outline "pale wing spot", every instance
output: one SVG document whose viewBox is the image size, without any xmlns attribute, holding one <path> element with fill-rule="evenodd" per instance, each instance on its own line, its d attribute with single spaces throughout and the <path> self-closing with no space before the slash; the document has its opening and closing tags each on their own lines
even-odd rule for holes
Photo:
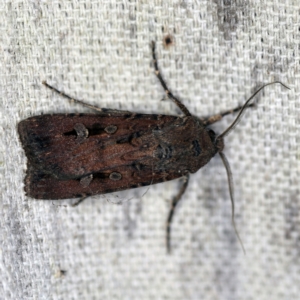
<svg viewBox="0 0 300 300">
<path fill-rule="evenodd" d="M 109 176 L 109 180 L 110 179 L 114 181 L 117 181 L 122 179 L 122 175 L 120 173 L 116 172 L 112 172 Z"/>
<path fill-rule="evenodd" d="M 117 130 L 117 126 L 113 125 L 110 125 L 108 126 L 104 129 L 106 133 L 111 134 L 115 133 Z"/>
</svg>

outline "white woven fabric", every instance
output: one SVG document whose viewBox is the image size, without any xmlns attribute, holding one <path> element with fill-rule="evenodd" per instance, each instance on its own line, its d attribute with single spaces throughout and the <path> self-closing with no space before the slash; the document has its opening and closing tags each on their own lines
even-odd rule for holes
<svg viewBox="0 0 300 300">
<path fill-rule="evenodd" d="M 0 299 L 274 299 L 298 299 L 300 292 L 300 204 L 299 200 L 300 156 L 300 133 L 299 18 L 300 2 L 296 0 L 247 1 L 243 0 L 185 1 L 95 1 L 90 0 L 66 1 L 1 1 L 0 2 L 1 22 L 1 103 L 1 198 L 0 225 Z M 70 207 L 70 201 L 39 201 L 25 197 L 22 187 L 27 162 L 16 132 L 17 122 L 30 116 L 48 113 L 88 112 L 88 109 L 73 105 L 44 87 L 41 82 L 45 80 L 69 94 L 94 105 L 147 113 L 180 114 L 171 101 L 161 101 L 164 92 L 152 71 L 150 43 L 155 39 L 160 67 L 172 91 L 179 96 L 194 115 L 206 116 L 240 105 L 263 83 L 279 80 L 287 84 L 292 90 L 287 90 L 278 85 L 269 86 L 258 95 L 258 107 L 248 111 L 234 131 L 226 139 L 226 153 L 233 172 L 236 198 L 236 223 L 247 253 L 244 256 L 231 224 L 231 209 L 225 171 L 220 158 L 215 158 L 205 167 L 191 177 L 189 188 L 176 212 L 172 228 L 172 255 L 166 255 L 165 238 L 165 223 L 171 199 L 180 187 L 179 180 L 152 186 L 148 189 L 127 191 L 116 195 L 94 196 L 75 208 Z M 233 121 L 230 115 L 213 127 L 217 132 L 221 132 Z M 170 33 L 175 39 L 175 44 L 167 49 L 163 49 L 163 38 Z M 119 199 L 123 205 L 114 205 Z"/>
</svg>

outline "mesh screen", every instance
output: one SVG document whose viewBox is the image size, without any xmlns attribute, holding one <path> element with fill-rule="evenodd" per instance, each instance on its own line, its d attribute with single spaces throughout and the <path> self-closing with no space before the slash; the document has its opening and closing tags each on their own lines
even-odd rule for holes
<svg viewBox="0 0 300 300">
<path fill-rule="evenodd" d="M 299 180 L 300 176 L 299 33 L 299 1 L 220 1 L 109 1 L 20 1 L 2 1 L 0 8 L 2 17 L 1 28 L 1 133 L 1 161 L 0 260 L 1 278 L 0 293 L 4 299 L 273 299 L 298 299 L 300 291 L 300 252 Z M 23 189 L 26 161 L 16 130 L 17 122 L 30 116 L 49 113 L 91 112 L 90 110 L 70 103 L 40 84 L 44 80 L 72 96 L 93 105 L 137 112 L 180 115 L 178 108 L 168 100 L 162 100 L 164 93 L 153 71 L 150 42 L 156 40 L 158 61 L 163 75 L 173 93 L 178 96 L 195 116 L 209 116 L 242 104 L 261 84 L 279 80 L 288 85 L 292 90 L 287 90 L 278 85 L 269 86 L 256 97 L 258 105 L 253 109 L 249 109 L 234 131 L 225 140 L 225 152 L 232 168 L 235 187 L 236 209 L 236 224 L 246 251 L 245 256 L 231 225 L 231 207 L 225 170 L 218 156 L 191 177 L 189 187 L 176 211 L 172 228 L 172 255 L 166 255 L 165 226 L 171 200 L 181 188 L 180 180 L 115 194 L 92 196 L 76 208 L 70 207 L 71 201 L 40 201 L 25 197 Z M 221 132 L 231 124 L 235 116 L 228 116 L 213 127 L 216 132 Z M 164 47 L 164 38 L 170 35 L 175 41 L 168 47 Z"/>
</svg>

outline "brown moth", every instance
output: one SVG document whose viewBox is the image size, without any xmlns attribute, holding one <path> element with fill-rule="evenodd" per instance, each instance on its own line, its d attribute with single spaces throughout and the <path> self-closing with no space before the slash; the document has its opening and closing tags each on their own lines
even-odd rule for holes
<svg viewBox="0 0 300 300">
<path fill-rule="evenodd" d="M 170 252 L 170 226 L 175 208 L 187 187 L 190 173 L 194 173 L 208 163 L 218 152 L 224 164 L 228 175 L 229 188 L 232 205 L 232 220 L 234 226 L 234 208 L 233 185 L 231 171 L 227 160 L 223 152 L 224 146 L 224 138 L 236 125 L 247 107 L 252 106 L 251 101 L 258 92 L 268 85 L 276 83 L 286 86 L 278 81 L 266 84 L 257 90 L 241 107 L 205 118 L 199 118 L 191 115 L 189 111 L 170 91 L 160 73 L 155 55 L 155 43 L 152 41 L 152 52 L 155 70 L 157 76 L 167 95 L 183 112 L 184 116 L 178 116 L 131 113 L 133 112 L 94 107 L 79 100 L 76 100 L 44 82 L 44 85 L 68 99 L 97 111 L 97 114 L 59 114 L 34 116 L 22 121 L 18 125 L 18 130 L 22 144 L 26 154 L 28 166 L 25 181 L 25 191 L 28 197 L 39 199 L 56 199 L 81 198 L 78 203 L 84 198 L 92 195 L 109 193 L 158 183 L 184 177 L 184 183 L 178 195 L 173 199 L 167 223 L 167 248 Z M 218 135 L 208 126 L 218 121 L 224 116 L 239 111 L 238 115 L 232 124 L 221 134 Z"/>
</svg>

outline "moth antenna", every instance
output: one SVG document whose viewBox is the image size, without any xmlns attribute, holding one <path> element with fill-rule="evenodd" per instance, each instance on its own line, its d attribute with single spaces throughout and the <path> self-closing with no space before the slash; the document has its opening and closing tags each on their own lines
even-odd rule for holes
<svg viewBox="0 0 300 300">
<path fill-rule="evenodd" d="M 235 213 L 234 194 L 234 190 L 233 179 L 231 169 L 228 161 L 224 153 L 223 152 L 219 152 L 219 154 L 222 160 L 226 170 L 227 174 L 229 190 L 232 207 L 232 223 L 237 237 L 243 250 L 244 254 L 246 254 L 246 252 L 242 241 L 240 237 L 235 223 L 235 219 L 234 217 Z"/>
<path fill-rule="evenodd" d="M 275 81 L 275 82 L 268 83 L 259 88 L 245 103 L 238 114 L 238 115 L 231 125 L 221 134 L 217 137 L 217 139 L 221 139 L 223 138 L 231 132 L 239 122 L 241 119 L 241 118 L 252 99 L 263 89 L 267 86 L 278 83 L 282 85 L 284 87 L 288 89 L 290 89 L 290 88 L 286 86 L 286 85 L 279 81 Z"/>
</svg>

